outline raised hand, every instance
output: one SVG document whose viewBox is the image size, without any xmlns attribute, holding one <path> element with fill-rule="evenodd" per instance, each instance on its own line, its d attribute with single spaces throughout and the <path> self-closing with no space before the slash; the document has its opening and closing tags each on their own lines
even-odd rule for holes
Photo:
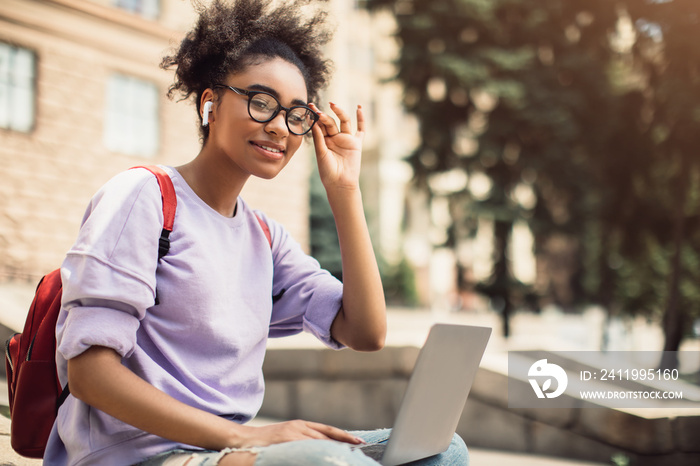
<svg viewBox="0 0 700 466">
<path fill-rule="evenodd" d="M 322 182 L 327 190 L 336 188 L 347 189 L 359 189 L 362 144 L 364 133 L 365 122 L 361 106 L 357 106 L 357 130 L 353 135 L 351 119 L 348 114 L 337 105 L 330 103 L 331 109 L 339 119 L 340 125 L 329 115 L 321 112 L 315 104 L 310 104 L 311 108 L 321 116 L 316 125 L 312 128 L 312 132 L 319 171 Z"/>
<path fill-rule="evenodd" d="M 331 327 L 331 334 L 335 340 L 353 349 L 361 351 L 375 351 L 384 346 L 386 335 L 386 308 L 381 279 L 367 226 L 359 184 L 362 144 L 365 127 L 364 115 L 361 106 L 357 107 L 357 131 L 353 133 L 351 118 L 343 109 L 331 103 L 331 108 L 339 120 L 339 126 L 330 115 L 320 112 L 315 105 L 311 108 L 321 116 L 312 129 L 315 149 L 319 171 L 335 221 L 341 252 L 343 280 L 343 294 L 342 305 Z"/>
</svg>

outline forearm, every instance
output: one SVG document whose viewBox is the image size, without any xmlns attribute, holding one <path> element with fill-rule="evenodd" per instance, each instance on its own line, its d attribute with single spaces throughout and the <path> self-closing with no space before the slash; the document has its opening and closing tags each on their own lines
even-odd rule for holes
<svg viewBox="0 0 700 466">
<path fill-rule="evenodd" d="M 261 446 L 298 440 L 313 439 L 327 439 L 356 444 L 362 441 L 345 431 L 328 425 L 304 421 L 290 421 L 258 427 L 241 425 L 185 404 L 173 398 L 150 384 L 122 365 L 120 356 L 110 348 L 94 346 L 79 356 L 68 361 L 69 384 L 73 395 L 84 402 L 128 424 L 150 433 L 176 442 L 214 450 L 221 450 L 228 447 L 244 447 Z"/>
<path fill-rule="evenodd" d="M 173 398 L 142 379 L 121 364 L 120 356 L 112 349 L 95 346 L 68 362 L 69 385 L 72 394 L 86 403 L 124 422 L 140 429 L 170 440 L 209 449 L 219 449 L 236 446 L 241 439 L 239 431 L 242 426 L 185 404 Z"/>
<path fill-rule="evenodd" d="M 364 213 L 360 189 L 339 189 L 334 191 L 328 189 L 328 198 L 335 220 L 341 251 L 343 279 L 343 293 L 342 308 L 334 322 L 331 331 L 336 340 L 354 349 L 370 351 L 380 349 L 384 344 L 386 333 L 386 308 L 382 284 Z"/>
</svg>

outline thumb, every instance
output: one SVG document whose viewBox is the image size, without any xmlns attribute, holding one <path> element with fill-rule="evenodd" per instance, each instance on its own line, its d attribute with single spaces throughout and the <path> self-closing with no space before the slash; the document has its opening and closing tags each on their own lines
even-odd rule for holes
<svg viewBox="0 0 700 466">
<path fill-rule="evenodd" d="M 313 141 L 317 159 L 325 156 L 328 150 L 322 130 L 319 125 L 314 125 L 312 128 L 312 133 Z"/>
</svg>

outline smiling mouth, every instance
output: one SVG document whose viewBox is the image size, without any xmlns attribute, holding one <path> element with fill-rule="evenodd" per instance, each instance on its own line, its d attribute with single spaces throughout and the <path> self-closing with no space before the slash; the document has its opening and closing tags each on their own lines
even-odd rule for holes
<svg viewBox="0 0 700 466">
<path fill-rule="evenodd" d="M 265 150 L 274 153 L 284 153 L 284 150 L 260 144 L 254 143 L 252 143 L 252 144 Z"/>
</svg>

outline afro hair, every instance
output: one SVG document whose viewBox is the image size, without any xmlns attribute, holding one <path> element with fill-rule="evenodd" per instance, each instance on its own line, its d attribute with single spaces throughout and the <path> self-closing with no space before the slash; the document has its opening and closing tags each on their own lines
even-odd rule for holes
<svg viewBox="0 0 700 466">
<path fill-rule="evenodd" d="M 173 54 L 164 57 L 161 64 L 162 69 L 176 68 L 174 82 L 167 92 L 171 99 L 177 92 L 185 101 L 194 94 L 198 112 L 202 94 L 204 90 L 224 81 L 228 75 L 242 71 L 256 59 L 262 56 L 283 58 L 297 66 L 305 78 L 309 101 L 316 101 L 321 89 L 327 85 L 331 69 L 331 62 L 323 57 L 322 48 L 331 38 L 326 12 L 318 8 L 319 1 L 309 0 L 231 0 L 213 0 L 209 5 L 193 0 L 199 18 L 193 29 L 187 34 Z"/>
</svg>

